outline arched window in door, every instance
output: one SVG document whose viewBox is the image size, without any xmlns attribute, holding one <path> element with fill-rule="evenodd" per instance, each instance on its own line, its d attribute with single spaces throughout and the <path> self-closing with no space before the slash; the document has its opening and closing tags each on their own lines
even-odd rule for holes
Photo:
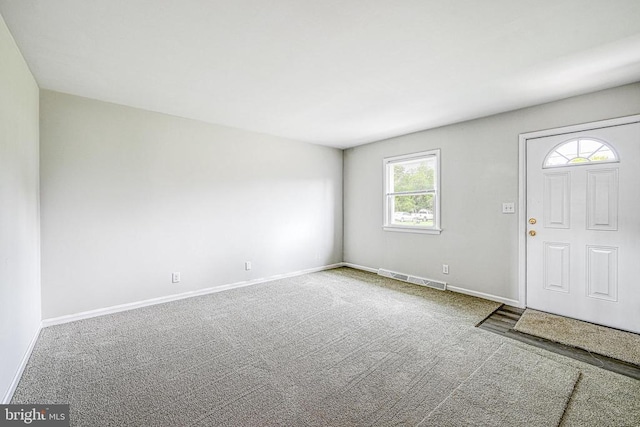
<svg viewBox="0 0 640 427">
<path fill-rule="evenodd" d="M 545 158 L 543 166 L 545 168 L 573 166 L 596 163 L 610 163 L 619 161 L 618 155 L 613 147 L 606 142 L 595 138 L 578 138 L 566 141 L 553 148 Z"/>
</svg>

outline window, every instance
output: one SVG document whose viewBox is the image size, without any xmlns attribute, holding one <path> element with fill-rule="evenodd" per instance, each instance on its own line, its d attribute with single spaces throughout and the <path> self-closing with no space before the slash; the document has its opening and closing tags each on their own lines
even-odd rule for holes
<svg viewBox="0 0 640 427">
<path fill-rule="evenodd" d="M 618 157 L 614 149 L 605 142 L 592 138 L 583 138 L 579 139 L 575 139 L 564 142 L 555 147 L 545 158 L 543 168 L 571 166 L 598 162 L 599 163 L 609 163 L 618 161 Z"/>
<path fill-rule="evenodd" d="M 390 231 L 400 231 L 436 234 L 440 234 L 439 181 L 439 162 L 440 150 L 433 150 L 424 152 L 388 158 L 384 159 L 384 199 L 384 229 Z"/>
</svg>

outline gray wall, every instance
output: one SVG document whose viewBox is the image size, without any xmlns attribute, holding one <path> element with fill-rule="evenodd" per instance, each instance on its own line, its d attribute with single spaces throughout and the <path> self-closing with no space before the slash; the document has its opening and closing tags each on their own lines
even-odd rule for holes
<svg viewBox="0 0 640 427">
<path fill-rule="evenodd" d="M 439 279 L 464 289 L 513 300 L 518 300 L 518 215 L 501 214 L 501 202 L 518 202 L 518 137 L 521 133 L 640 113 L 640 84 L 634 84 L 534 107 L 390 139 L 346 150 L 344 160 L 345 173 L 344 194 L 344 261 L 372 268 L 384 268 L 434 279 Z M 383 192 L 382 158 L 420 151 L 441 148 L 442 190 L 442 235 L 413 234 L 383 231 Z M 450 264 L 450 275 L 441 274 L 442 264 Z"/>
<path fill-rule="evenodd" d="M 44 90 L 41 94 L 41 161 L 42 275 L 43 319 L 153 298 L 338 263 L 342 260 L 342 150 L 296 142 Z M 171 284 L 171 274 L 174 270 L 182 273 L 182 283 Z M 253 270 L 244 271 L 244 261 L 253 261 Z"/>
<path fill-rule="evenodd" d="M 40 267 L 38 195 L 38 110 L 39 106 L 38 87 L 1 17 L 0 18 L 0 317 L 0 399 L 5 396 L 25 354 L 40 325 Z"/>
</svg>

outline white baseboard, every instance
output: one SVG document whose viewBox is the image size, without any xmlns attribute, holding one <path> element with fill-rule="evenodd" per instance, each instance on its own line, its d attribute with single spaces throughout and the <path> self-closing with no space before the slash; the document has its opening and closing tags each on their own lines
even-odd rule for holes
<svg viewBox="0 0 640 427">
<path fill-rule="evenodd" d="M 490 294 L 458 287 L 448 285 L 446 290 L 449 290 L 460 293 L 489 300 L 498 302 L 512 306 L 519 307 L 521 306 L 518 300 L 510 299 Z"/>
<path fill-rule="evenodd" d="M 377 273 L 378 269 L 377 269 L 350 263 L 344 262 L 342 264 L 344 267 L 348 267 L 356 269 L 373 273 Z"/>
<path fill-rule="evenodd" d="M 517 307 L 524 308 L 519 301 L 477 291 L 475 291 L 460 287 L 447 284 L 446 290 L 464 294 L 481 298 L 506 304 Z M 341 263 L 346 267 L 350 267 L 356 269 L 373 273 L 377 273 L 379 269 L 359 265 L 346 262 Z"/>
<path fill-rule="evenodd" d="M 333 264 L 267 277 L 207 288 L 155 298 L 98 309 L 52 318 L 42 320 L 42 327 L 52 326 L 115 313 L 178 300 L 188 298 L 249 286 L 302 275 L 342 267 L 343 263 Z"/>
<path fill-rule="evenodd" d="M 42 328 L 41 324 L 37 329 L 29 344 L 29 345 L 20 363 L 12 381 L 2 400 L 1 404 L 9 404 L 11 400 L 29 360 L 36 343 L 39 335 Z"/>
</svg>

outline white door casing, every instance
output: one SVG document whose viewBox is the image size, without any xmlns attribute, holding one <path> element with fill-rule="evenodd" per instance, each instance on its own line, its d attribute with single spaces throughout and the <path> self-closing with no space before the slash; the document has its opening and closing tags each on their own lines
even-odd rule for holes
<svg viewBox="0 0 640 427">
<path fill-rule="evenodd" d="M 526 232 L 526 306 L 531 308 L 640 333 L 640 122 L 615 125 L 550 136 L 525 138 L 526 162 L 526 227 L 520 228 Z M 561 144 L 579 138 L 590 138 L 604 142 L 611 146 L 618 157 L 618 162 L 596 163 L 586 162 L 563 166 L 543 167 L 544 159 Z M 534 219 L 536 224 L 530 224 L 529 219 Z M 536 236 L 528 235 L 532 230 Z"/>
</svg>

